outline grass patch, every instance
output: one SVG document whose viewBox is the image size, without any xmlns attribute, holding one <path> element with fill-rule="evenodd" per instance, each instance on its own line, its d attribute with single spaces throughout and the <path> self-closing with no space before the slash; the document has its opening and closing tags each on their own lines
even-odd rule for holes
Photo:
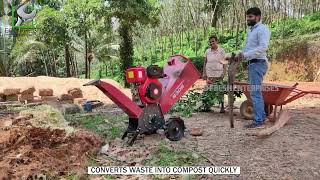
<svg viewBox="0 0 320 180">
<path fill-rule="evenodd" d="M 185 150 L 174 150 L 169 147 L 164 143 L 161 143 L 157 150 L 153 152 L 151 156 L 145 161 L 145 165 L 148 166 L 193 166 L 196 162 L 200 160 L 199 157 L 197 157 L 193 156 L 192 152 Z M 177 175 L 176 178 L 189 180 L 190 179 L 197 179 L 197 175 Z M 153 180 L 157 180 L 168 179 L 168 175 L 151 175 L 151 176 Z"/>
<path fill-rule="evenodd" d="M 151 156 L 151 158 L 146 161 L 146 165 L 151 166 L 188 166 L 193 165 L 197 158 L 192 155 L 192 152 L 191 152 L 184 150 L 173 150 L 171 149 L 167 146 L 163 144 L 161 144 L 158 148 Z"/>
<path fill-rule="evenodd" d="M 95 132 L 105 138 L 110 140 L 119 137 L 121 137 L 122 133 L 124 133 L 126 126 L 125 122 L 127 121 L 127 116 L 125 115 L 110 116 L 110 115 L 107 116 L 103 114 L 91 114 L 85 115 L 81 114 L 77 114 L 75 115 L 68 115 L 65 117 L 67 121 L 69 121 L 72 126 L 78 127 L 90 130 Z"/>
<path fill-rule="evenodd" d="M 60 129 L 64 129 L 68 134 L 74 132 L 74 130 L 65 119 L 59 110 L 51 106 L 47 105 L 39 105 L 41 106 L 29 107 L 18 107 L 12 109 L 16 111 L 21 113 L 18 113 L 23 116 L 25 115 L 32 114 L 33 118 L 29 121 L 31 122 L 33 126 L 38 127 L 45 128 Z"/>
</svg>

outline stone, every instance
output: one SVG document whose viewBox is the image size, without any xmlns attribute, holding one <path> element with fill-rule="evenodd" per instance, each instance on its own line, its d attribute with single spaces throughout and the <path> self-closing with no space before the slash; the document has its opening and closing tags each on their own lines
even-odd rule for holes
<svg viewBox="0 0 320 180">
<path fill-rule="evenodd" d="M 44 89 L 39 89 L 39 96 L 53 96 L 53 90 L 48 88 Z"/>
<path fill-rule="evenodd" d="M 47 101 L 54 102 L 58 101 L 58 97 L 54 96 L 41 96 L 41 100 L 43 101 Z"/>
<path fill-rule="evenodd" d="M 20 93 L 23 95 L 31 94 L 34 95 L 32 94 L 36 91 L 35 90 L 34 86 L 28 86 L 30 87 L 27 86 L 22 88 L 21 87 Z"/>
<path fill-rule="evenodd" d="M 102 147 L 100 151 L 101 155 L 102 154 L 108 155 L 109 144 L 107 144 L 103 146 Z"/>
<path fill-rule="evenodd" d="M 194 136 L 202 136 L 203 134 L 203 129 L 199 128 L 192 128 L 190 132 L 191 135 Z"/>
<path fill-rule="evenodd" d="M 11 127 L 13 123 L 12 124 L 12 120 L 7 120 L 3 122 L 3 128 L 6 129 Z"/>
<path fill-rule="evenodd" d="M 33 94 L 19 94 L 18 97 L 18 101 L 22 102 L 29 101 L 33 101 L 34 99 L 34 98 Z"/>
<path fill-rule="evenodd" d="M 69 94 L 60 94 L 58 97 L 58 99 L 59 101 L 72 100 L 72 104 L 73 103 L 73 99 L 75 99 Z"/>
<path fill-rule="evenodd" d="M 83 97 L 82 90 L 79 88 L 72 88 L 67 91 L 69 95 L 70 95 L 74 98 L 82 98 Z"/>
<path fill-rule="evenodd" d="M 64 115 L 69 114 L 73 114 L 80 113 L 80 111 L 81 111 L 79 106 L 74 104 L 63 104 L 62 107 L 62 111 Z"/>
<path fill-rule="evenodd" d="M 4 88 L 3 90 L 3 94 L 7 96 L 16 95 L 20 93 L 20 88 Z"/>
</svg>

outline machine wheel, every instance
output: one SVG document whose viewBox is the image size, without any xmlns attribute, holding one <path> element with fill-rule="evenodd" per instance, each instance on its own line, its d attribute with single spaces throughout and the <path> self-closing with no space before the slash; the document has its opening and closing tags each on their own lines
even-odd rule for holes
<svg viewBox="0 0 320 180">
<path fill-rule="evenodd" d="M 240 112 L 241 116 L 245 118 L 247 120 L 252 120 L 254 115 L 253 109 L 253 105 L 251 101 L 249 100 L 247 100 L 243 102 L 242 103 L 240 107 Z"/>
<path fill-rule="evenodd" d="M 249 100 L 247 100 L 243 102 L 240 107 L 240 112 L 241 116 L 242 116 L 247 120 L 253 120 L 254 115 L 253 106 L 252 102 Z M 273 106 L 268 104 L 265 104 L 265 110 L 266 116 L 268 116 L 272 113 L 273 109 Z"/>
<path fill-rule="evenodd" d="M 166 122 L 164 130 L 165 130 L 165 134 L 167 138 L 171 141 L 177 141 L 181 140 L 184 135 L 185 127 L 184 123 L 182 119 L 178 117 L 174 117 L 172 118 L 171 118 Z"/>
</svg>

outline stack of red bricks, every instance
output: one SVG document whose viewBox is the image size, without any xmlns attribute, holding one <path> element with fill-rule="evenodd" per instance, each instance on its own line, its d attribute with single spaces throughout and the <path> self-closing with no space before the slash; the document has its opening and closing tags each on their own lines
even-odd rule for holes
<svg viewBox="0 0 320 180">
<path fill-rule="evenodd" d="M 34 96 L 35 88 L 32 86 L 28 87 L 18 88 L 4 88 L 0 90 L 0 95 L 1 101 L 15 101 L 26 102 L 30 102 L 34 101 Z"/>
<path fill-rule="evenodd" d="M 81 89 L 79 88 L 71 88 L 67 90 L 67 93 L 60 94 L 58 97 L 59 101 L 66 103 L 70 103 L 71 104 L 73 103 L 78 104 L 79 101 L 83 100 L 83 94 Z"/>
<path fill-rule="evenodd" d="M 42 88 L 44 89 L 39 89 L 39 96 L 40 96 L 42 101 L 56 101 L 59 99 L 55 96 L 53 96 L 53 89 L 47 88 Z"/>
</svg>

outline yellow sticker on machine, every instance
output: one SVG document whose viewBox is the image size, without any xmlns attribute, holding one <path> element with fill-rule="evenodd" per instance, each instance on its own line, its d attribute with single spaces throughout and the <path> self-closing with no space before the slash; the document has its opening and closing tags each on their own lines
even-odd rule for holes
<svg viewBox="0 0 320 180">
<path fill-rule="evenodd" d="M 129 71 L 128 74 L 128 78 L 134 78 L 134 72 L 133 71 Z"/>
</svg>

